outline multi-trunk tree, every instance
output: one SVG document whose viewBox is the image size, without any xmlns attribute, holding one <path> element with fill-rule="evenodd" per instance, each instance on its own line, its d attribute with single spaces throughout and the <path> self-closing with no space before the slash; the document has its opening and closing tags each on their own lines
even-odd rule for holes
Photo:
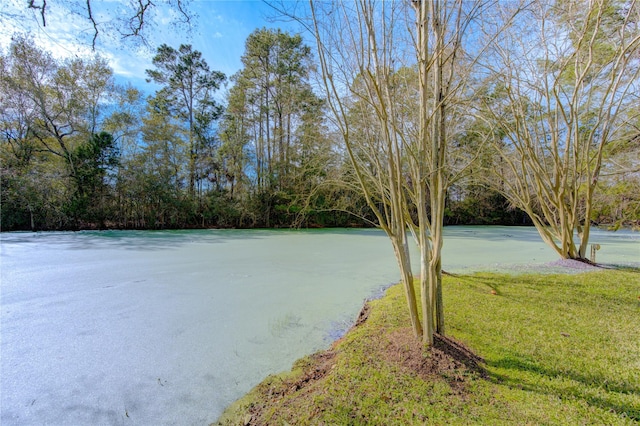
<svg viewBox="0 0 640 426">
<path fill-rule="evenodd" d="M 460 111 L 475 59 L 483 51 L 467 30 L 481 12 L 487 12 L 490 5 L 482 2 L 450 1 L 376 2 L 361 0 L 328 4 L 310 3 L 311 19 L 309 26 L 316 39 L 326 96 L 361 190 L 379 225 L 389 236 L 398 262 L 414 334 L 428 344 L 433 343 L 434 333 L 444 333 L 442 297 L 442 234 L 447 189 L 466 166 L 465 161 L 454 161 L 450 156 L 464 116 Z M 411 230 L 420 250 L 420 300 L 422 318 L 418 313 L 407 235 Z"/>
<path fill-rule="evenodd" d="M 590 1 L 540 1 L 527 2 L 512 28 L 497 40 L 487 63 L 489 85 L 479 115 L 491 127 L 502 166 L 492 170 L 498 173 L 499 188 L 515 206 L 527 212 L 545 242 L 563 258 L 582 259 L 586 258 L 595 198 L 608 146 L 627 143 L 639 134 L 637 127 L 633 126 L 640 94 L 640 5 L 635 1 L 594 0 Z"/>
</svg>

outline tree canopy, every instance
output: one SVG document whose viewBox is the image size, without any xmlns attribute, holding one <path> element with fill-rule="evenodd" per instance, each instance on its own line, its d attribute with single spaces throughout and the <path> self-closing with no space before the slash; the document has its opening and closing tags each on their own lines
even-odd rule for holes
<svg viewBox="0 0 640 426">
<path fill-rule="evenodd" d="M 576 2 L 540 0 L 531 2 L 495 2 L 427 1 L 372 3 L 365 1 L 316 4 L 298 9 L 296 19 L 322 41 L 308 44 L 304 36 L 275 29 L 257 29 L 247 38 L 240 71 L 228 78 L 189 44 L 159 46 L 147 75 L 160 89 L 146 98 L 136 87 L 117 85 L 107 62 L 99 57 L 60 60 L 19 34 L 1 55 L 0 155 L 2 159 L 2 229 L 145 228 L 228 226 L 382 226 L 398 237 L 398 248 L 406 244 L 403 230 L 409 229 L 425 249 L 421 262 L 427 267 L 437 261 L 438 231 L 432 224 L 535 224 L 546 241 L 562 256 L 584 258 L 591 223 L 615 227 L 639 224 L 638 103 L 638 2 L 603 0 Z M 141 36 L 152 19 L 154 7 L 174 7 L 184 24 L 191 16 L 181 1 L 133 3 L 118 25 L 97 20 L 95 3 L 77 4 L 78 12 L 94 25 L 98 39 L 114 29 L 124 38 Z M 29 2 L 45 26 L 52 6 L 45 2 Z M 322 91 L 322 74 L 332 90 Z M 394 212 L 396 200 L 406 207 Z M 310 18 L 316 13 L 316 31 Z"/>
</svg>

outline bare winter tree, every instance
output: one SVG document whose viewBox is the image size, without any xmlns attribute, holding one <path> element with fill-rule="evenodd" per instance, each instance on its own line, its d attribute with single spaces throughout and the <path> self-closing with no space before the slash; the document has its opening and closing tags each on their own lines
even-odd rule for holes
<svg viewBox="0 0 640 426">
<path fill-rule="evenodd" d="M 563 2 L 539 0 L 529 4 L 510 30 L 495 45 L 488 66 L 491 83 L 481 113 L 493 127 L 496 145 L 503 167 L 493 169 L 498 175 L 499 188 L 513 204 L 528 213 L 544 241 L 563 258 L 584 259 L 588 245 L 594 196 L 600 178 L 605 150 L 610 143 L 631 138 L 637 133 L 632 124 L 636 117 L 640 88 L 640 6 L 637 1 L 592 0 Z"/>
<path fill-rule="evenodd" d="M 493 2 L 423 0 L 379 3 L 366 0 L 353 2 L 311 3 L 312 31 L 316 38 L 325 91 L 360 187 L 379 223 L 391 240 L 400 270 L 414 333 L 427 344 L 433 344 L 434 333 L 444 333 L 442 294 L 442 234 L 446 191 L 464 167 L 449 158 L 457 127 L 462 121 L 464 98 L 469 92 L 470 74 L 483 50 L 480 40 L 470 37 L 469 30 L 481 13 L 490 10 Z M 423 318 L 419 318 L 406 234 L 409 229 L 415 234 L 420 253 L 420 300 Z"/>
</svg>

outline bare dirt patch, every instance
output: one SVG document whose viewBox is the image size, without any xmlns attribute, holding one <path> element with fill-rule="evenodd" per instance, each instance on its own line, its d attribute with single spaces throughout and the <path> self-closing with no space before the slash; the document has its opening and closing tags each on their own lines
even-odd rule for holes
<svg viewBox="0 0 640 426">
<path fill-rule="evenodd" d="M 278 382 L 278 379 L 260 384 L 257 391 L 261 394 L 259 402 L 251 405 L 248 409 L 247 414 L 241 423 L 247 426 L 260 426 L 268 424 L 262 420 L 262 414 L 272 406 L 276 406 L 287 396 L 303 392 L 312 384 L 324 378 L 334 365 L 336 353 L 333 349 L 316 353 L 305 359 L 301 375 L 294 378 L 282 380 Z"/>
<path fill-rule="evenodd" d="M 358 315 L 358 316 L 352 328 L 357 327 L 363 324 L 368 318 L 371 308 L 369 303 L 365 303 Z"/>
<path fill-rule="evenodd" d="M 466 383 L 470 376 L 470 372 L 478 373 L 481 377 L 486 377 L 486 371 L 480 366 L 484 361 L 461 343 L 445 336 L 436 335 L 434 345 L 426 349 L 422 342 L 414 337 L 411 329 L 408 327 L 395 330 L 386 334 L 387 344 L 381 347 L 381 356 L 388 362 L 401 366 L 404 370 L 416 375 L 427 381 L 432 380 L 445 379 L 456 393 L 462 395 L 466 393 Z"/>
</svg>

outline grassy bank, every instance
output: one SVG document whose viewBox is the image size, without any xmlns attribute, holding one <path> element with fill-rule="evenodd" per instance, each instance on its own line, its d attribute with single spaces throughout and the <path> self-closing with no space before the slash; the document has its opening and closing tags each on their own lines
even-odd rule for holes
<svg viewBox="0 0 640 426">
<path fill-rule="evenodd" d="M 448 339 L 439 339 L 435 349 L 426 351 L 410 336 L 404 298 L 400 286 L 392 287 L 384 298 L 371 302 L 359 325 L 327 351 L 300 360 L 289 373 L 270 377 L 225 412 L 218 424 L 328 424 L 385 424 L 640 424 L 640 271 L 606 271 L 572 275 L 513 275 L 479 274 L 467 276 L 447 276 L 444 283 Z"/>
</svg>

